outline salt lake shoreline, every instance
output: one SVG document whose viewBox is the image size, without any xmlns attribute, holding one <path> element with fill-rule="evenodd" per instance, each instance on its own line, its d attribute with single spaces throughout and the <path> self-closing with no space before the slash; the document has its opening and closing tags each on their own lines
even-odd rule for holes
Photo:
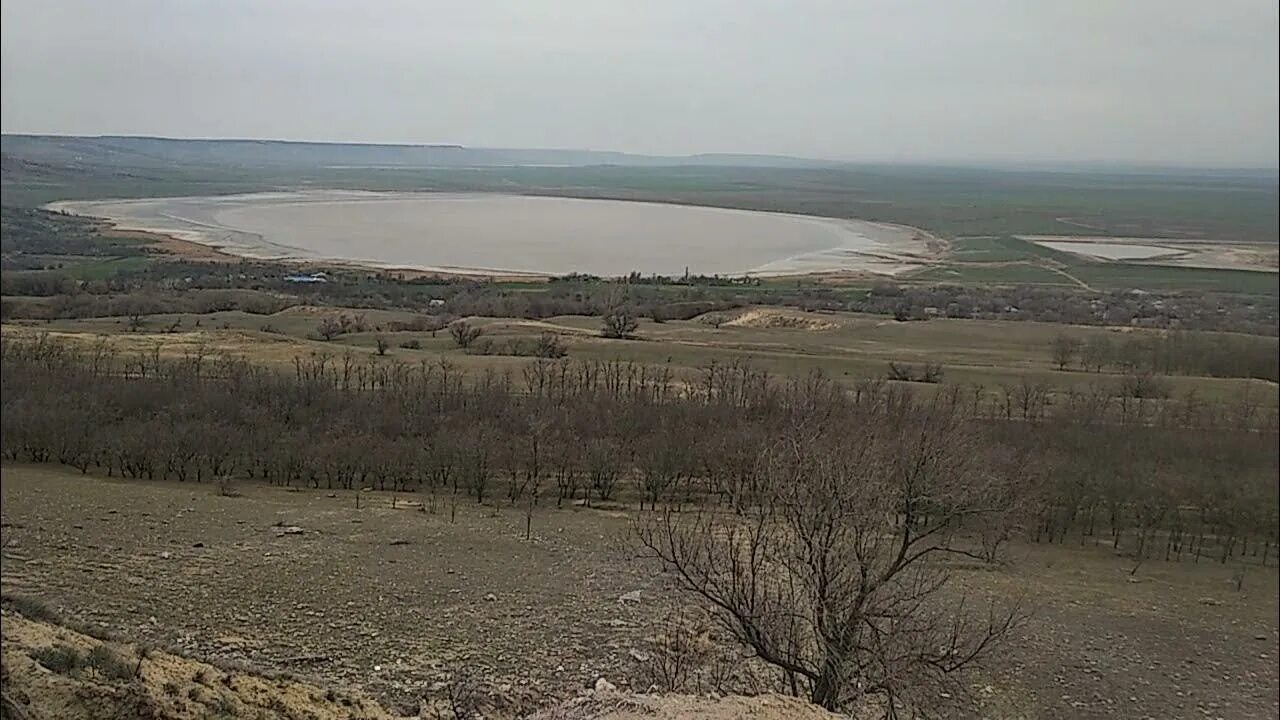
<svg viewBox="0 0 1280 720">
<path fill-rule="evenodd" d="M 853 244 L 813 250 L 771 260 L 759 266 L 736 271 L 704 272 L 695 267 L 694 273 L 764 277 L 855 275 L 890 276 L 931 263 L 946 245 L 941 239 L 919 228 L 888 223 L 709 206 L 623 200 L 603 200 L 556 196 L 483 193 L 378 192 L 329 190 L 307 190 L 215 196 L 58 201 L 47 204 L 44 209 L 100 219 L 119 231 L 146 233 L 173 238 L 177 244 L 189 243 L 213 249 L 227 256 L 310 265 L 344 266 L 413 273 L 483 277 L 501 276 L 516 279 L 539 279 L 580 272 L 611 277 L 624 275 L 631 271 L 597 272 L 569 267 L 552 271 L 474 264 L 387 261 L 376 258 L 346 256 L 345 248 L 330 253 L 272 240 L 268 233 L 253 232 L 216 221 L 217 210 L 262 207 L 273 209 L 309 206 L 319 208 L 341 204 L 428 202 L 453 202 L 530 200 L 539 202 L 588 203 L 587 209 L 609 211 L 608 206 L 696 212 L 704 217 L 727 217 L 737 222 L 761 219 L 777 224 L 781 220 L 804 231 L 803 223 L 821 225 L 823 232 L 854 240 Z M 165 212 L 164 208 L 186 203 L 204 214 L 199 218 Z M 127 210 L 156 206 L 163 217 L 148 219 L 130 214 Z M 723 254 L 734 255 L 734 248 L 727 247 Z M 590 248 L 600 254 L 601 247 Z"/>
</svg>

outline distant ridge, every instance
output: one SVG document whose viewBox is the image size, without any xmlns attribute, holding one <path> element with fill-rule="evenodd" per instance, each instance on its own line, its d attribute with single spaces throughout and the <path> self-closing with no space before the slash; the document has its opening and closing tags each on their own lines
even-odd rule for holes
<svg viewBox="0 0 1280 720">
<path fill-rule="evenodd" d="M 473 148 L 451 144 L 413 144 L 349 143 L 228 138 L 224 139 L 186 139 L 140 136 L 79 136 L 3 134 L 2 151 L 6 157 L 40 164 L 78 166 L 110 165 L 143 168 L 176 163 L 250 167 L 345 166 L 354 167 L 492 167 L 515 166 L 583 166 L 606 165 L 644 167 L 681 166 L 718 166 L 796 168 L 835 167 L 843 163 L 773 155 L 712 153 L 683 156 L 654 156 L 611 151 L 540 148 Z"/>
</svg>

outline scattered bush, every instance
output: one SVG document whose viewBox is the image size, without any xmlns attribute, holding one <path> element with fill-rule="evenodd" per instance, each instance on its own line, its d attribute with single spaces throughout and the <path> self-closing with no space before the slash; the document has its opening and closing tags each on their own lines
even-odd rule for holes
<svg viewBox="0 0 1280 720">
<path fill-rule="evenodd" d="M 416 350 L 422 348 L 422 343 L 417 339 L 407 339 L 398 344 L 400 348 Z"/>
<path fill-rule="evenodd" d="M 429 332 L 433 333 L 448 326 L 449 322 L 446 318 L 438 316 L 418 315 L 409 321 L 391 321 L 386 324 L 389 332 Z"/>
<path fill-rule="evenodd" d="M 78 649 L 67 645 L 60 644 L 49 647 L 36 649 L 30 653 L 30 657 L 42 666 L 54 672 L 62 674 L 71 674 L 85 666 L 86 658 Z"/>
<path fill-rule="evenodd" d="M 918 368 L 905 364 L 890 362 L 886 378 L 895 381 L 930 383 L 940 383 L 943 375 L 943 367 L 936 363 L 926 363 Z"/>
<path fill-rule="evenodd" d="M 104 678 L 121 681 L 132 679 L 135 674 L 135 665 L 129 661 L 113 648 L 105 644 L 100 644 L 91 650 L 86 660 L 85 665 L 95 670 Z"/>
<path fill-rule="evenodd" d="M 61 624 L 61 616 L 52 605 L 38 598 L 28 596 L 7 594 L 3 596 L 3 603 L 28 619 L 56 624 Z"/>
<path fill-rule="evenodd" d="M 553 333 L 547 332 L 534 339 L 514 337 L 503 340 L 485 338 L 469 345 L 465 351 L 470 355 L 488 355 L 544 358 L 549 359 L 558 359 L 567 355 L 567 348 L 561 339 Z"/>
<path fill-rule="evenodd" d="M 343 313 L 339 315 L 327 316 L 321 320 L 317 327 L 317 336 L 328 342 L 339 335 L 354 333 L 367 332 L 370 328 L 364 315 L 352 315 Z"/>
</svg>

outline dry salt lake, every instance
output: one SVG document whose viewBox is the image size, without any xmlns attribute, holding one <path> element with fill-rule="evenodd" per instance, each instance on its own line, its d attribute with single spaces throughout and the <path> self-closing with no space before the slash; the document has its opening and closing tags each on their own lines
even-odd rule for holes
<svg viewBox="0 0 1280 720">
<path fill-rule="evenodd" d="M 298 191 L 221 196 L 58 202 L 49 209 L 105 218 L 124 229 L 154 231 L 216 247 L 233 254 L 264 259 L 336 260 L 377 266 L 458 272 L 504 272 L 542 274 L 588 273 L 611 277 L 637 271 L 643 274 L 679 275 L 685 272 L 728 275 L 772 275 L 848 271 L 892 274 L 916 266 L 927 254 L 924 232 L 911 228 L 865 221 L 671 204 L 517 195 L 436 193 L 386 193 L 343 191 Z"/>
</svg>

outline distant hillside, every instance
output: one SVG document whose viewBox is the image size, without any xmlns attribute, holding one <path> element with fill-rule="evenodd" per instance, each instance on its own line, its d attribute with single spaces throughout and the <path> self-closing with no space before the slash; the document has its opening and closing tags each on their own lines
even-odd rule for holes
<svg viewBox="0 0 1280 720">
<path fill-rule="evenodd" d="M 257 168 L 338 167 L 364 168 L 566 166 L 611 165 L 637 167 L 686 166 L 780 167 L 831 167 L 838 163 L 780 156 L 736 154 L 702 154 L 690 156 L 650 156 L 608 151 L 554 149 L 474 148 L 452 145 L 353 144 L 231 139 L 181 139 L 111 136 L 92 137 L 4 134 L 3 151 L 7 163 L 23 161 L 32 163 L 78 167 L 101 166 L 143 168 L 182 165 L 203 165 Z"/>
</svg>

